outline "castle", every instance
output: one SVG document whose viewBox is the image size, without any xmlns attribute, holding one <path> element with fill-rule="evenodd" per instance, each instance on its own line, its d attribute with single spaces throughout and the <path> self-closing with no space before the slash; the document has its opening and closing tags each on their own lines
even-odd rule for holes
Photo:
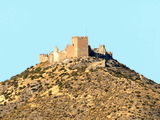
<svg viewBox="0 0 160 120">
<path fill-rule="evenodd" d="M 83 37 L 75 36 L 77 37 L 72 37 L 72 43 L 71 45 L 67 45 L 65 49 L 63 51 L 59 51 L 58 47 L 56 46 L 54 51 L 49 53 L 50 54 L 40 54 L 40 58 L 39 61 L 40 63 L 43 62 L 49 61 L 51 63 L 57 62 L 68 58 L 72 58 L 86 56 L 94 56 L 101 57 L 110 58 L 112 57 L 112 53 L 110 52 L 106 52 L 105 46 L 104 45 L 100 45 L 99 48 L 95 49 L 92 50 L 88 44 L 88 37 Z"/>
</svg>

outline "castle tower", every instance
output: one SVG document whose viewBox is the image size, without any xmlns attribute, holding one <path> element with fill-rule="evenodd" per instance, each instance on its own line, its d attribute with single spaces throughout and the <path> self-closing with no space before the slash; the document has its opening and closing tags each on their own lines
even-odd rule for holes
<svg viewBox="0 0 160 120">
<path fill-rule="evenodd" d="M 88 37 L 81 37 L 75 36 L 77 37 L 72 37 L 72 45 L 74 46 L 75 56 L 75 57 L 88 56 L 89 55 L 88 44 Z"/>
</svg>

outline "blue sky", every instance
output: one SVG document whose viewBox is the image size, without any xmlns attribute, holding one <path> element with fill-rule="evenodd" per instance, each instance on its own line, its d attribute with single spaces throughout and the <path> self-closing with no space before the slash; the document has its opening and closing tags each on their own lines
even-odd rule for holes
<svg viewBox="0 0 160 120">
<path fill-rule="evenodd" d="M 87 27 L 87 34 L 89 38 L 89 43 L 93 49 L 101 44 L 105 45 L 107 50 L 112 52 L 115 59 L 148 78 L 153 80 L 158 83 L 160 83 L 160 78 L 159 80 L 160 72 L 160 34 L 160 0 L 44 0 L 4 0 L 0 2 L 0 82 L 8 79 L 12 76 L 20 73 L 28 67 L 32 66 L 38 63 L 39 54 L 44 53 L 48 53 L 53 50 L 56 45 L 62 50 L 66 47 L 66 45 L 71 43 L 71 36 L 85 36 Z"/>
</svg>

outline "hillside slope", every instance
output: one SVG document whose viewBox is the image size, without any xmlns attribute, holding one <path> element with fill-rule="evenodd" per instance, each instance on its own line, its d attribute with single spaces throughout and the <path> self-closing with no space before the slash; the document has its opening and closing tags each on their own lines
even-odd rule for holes
<svg viewBox="0 0 160 120">
<path fill-rule="evenodd" d="M 45 62 L 29 68 L 25 71 L 20 74 L 13 77 L 9 80 L 0 83 L 0 120 L 20 120 L 24 119 L 35 120 L 35 119 L 42 120 L 84 120 L 97 120 L 116 119 L 120 119 L 124 120 L 129 119 L 139 119 L 156 120 L 160 119 L 160 85 L 155 83 L 132 70 L 115 60 L 106 60 L 98 58 L 92 57 L 81 57 L 83 58 L 69 59 L 65 60 L 58 63 L 52 64 Z"/>
</svg>

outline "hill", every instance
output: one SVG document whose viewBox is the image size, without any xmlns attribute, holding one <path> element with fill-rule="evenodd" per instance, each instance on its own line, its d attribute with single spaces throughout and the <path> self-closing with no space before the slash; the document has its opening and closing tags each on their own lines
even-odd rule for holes
<svg viewBox="0 0 160 120">
<path fill-rule="evenodd" d="M 148 79 L 132 70 L 126 66 L 113 59 L 106 60 L 101 58 L 93 57 L 81 57 L 73 59 L 68 59 L 52 64 L 45 62 L 36 65 L 29 68 L 20 74 L 17 75 L 6 81 L 0 83 L 0 120 L 21 120 L 25 119 L 34 120 L 92 120 L 122 119 L 121 120 L 131 119 L 152 120 L 152 119 L 156 120 L 160 119 L 160 85 Z"/>
</svg>

